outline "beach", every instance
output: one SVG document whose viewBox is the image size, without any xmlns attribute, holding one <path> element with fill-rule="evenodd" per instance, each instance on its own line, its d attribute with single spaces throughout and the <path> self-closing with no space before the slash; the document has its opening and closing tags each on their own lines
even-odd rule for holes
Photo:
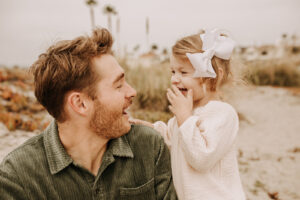
<svg viewBox="0 0 300 200">
<path fill-rule="evenodd" d="M 241 179 L 248 200 L 264 200 L 269 199 L 292 200 L 300 199 L 300 121 L 300 88 L 282 88 L 267 86 L 249 86 L 242 89 L 237 93 L 230 96 L 230 103 L 235 107 L 239 114 L 240 122 L 240 128 L 236 142 L 238 159 Z M 0 123 L 0 161 L 11 151 L 29 138 L 40 133 L 40 131 L 27 131 L 19 130 L 9 131 L 3 123 Z"/>
</svg>

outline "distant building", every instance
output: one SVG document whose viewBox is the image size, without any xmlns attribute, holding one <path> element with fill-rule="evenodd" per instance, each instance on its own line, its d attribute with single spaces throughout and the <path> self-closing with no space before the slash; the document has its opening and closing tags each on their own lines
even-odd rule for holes
<svg viewBox="0 0 300 200">
<path fill-rule="evenodd" d="M 275 43 L 275 44 L 266 45 L 243 47 L 239 47 L 235 52 L 239 57 L 247 61 L 260 60 L 267 60 L 284 58 L 288 56 L 296 55 L 300 54 L 300 43 L 299 39 L 296 35 L 288 36 L 284 33 L 281 38 L 278 39 Z"/>
</svg>

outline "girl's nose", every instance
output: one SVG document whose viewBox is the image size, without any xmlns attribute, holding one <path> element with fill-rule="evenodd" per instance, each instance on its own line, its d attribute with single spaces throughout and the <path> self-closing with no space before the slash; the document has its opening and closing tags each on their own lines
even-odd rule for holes
<svg viewBox="0 0 300 200">
<path fill-rule="evenodd" d="M 179 79 L 178 75 L 172 75 L 171 79 L 171 83 L 174 83 L 172 84 L 180 82 L 180 77 Z"/>
</svg>

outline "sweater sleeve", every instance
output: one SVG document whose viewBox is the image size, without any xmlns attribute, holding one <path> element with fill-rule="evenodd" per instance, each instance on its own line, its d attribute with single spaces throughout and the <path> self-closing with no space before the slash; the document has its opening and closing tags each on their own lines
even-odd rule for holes
<svg viewBox="0 0 300 200">
<path fill-rule="evenodd" d="M 221 160 L 224 156 L 232 147 L 238 131 L 238 126 L 239 126 L 237 113 L 230 105 L 225 103 L 219 102 L 218 104 L 216 103 L 212 104 L 204 111 L 190 117 L 179 127 L 180 131 L 179 138 L 180 136 L 181 144 L 182 148 L 187 161 L 194 169 L 204 172 L 212 168 L 217 162 Z"/>
<path fill-rule="evenodd" d="M 163 136 L 164 140 L 170 150 L 171 146 L 171 140 L 173 128 L 172 129 L 172 124 L 174 119 L 173 118 L 169 120 L 168 124 L 163 123 L 165 122 L 159 121 L 155 122 L 153 125 L 155 130 L 159 132 Z"/>
</svg>

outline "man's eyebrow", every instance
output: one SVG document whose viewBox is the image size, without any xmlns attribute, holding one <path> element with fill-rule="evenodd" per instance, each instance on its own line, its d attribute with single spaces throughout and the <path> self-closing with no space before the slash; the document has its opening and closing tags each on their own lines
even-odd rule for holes
<svg viewBox="0 0 300 200">
<path fill-rule="evenodd" d="M 113 84 L 114 84 L 125 77 L 124 71 L 122 74 L 121 73 L 118 77 L 117 76 L 113 82 Z"/>
</svg>

